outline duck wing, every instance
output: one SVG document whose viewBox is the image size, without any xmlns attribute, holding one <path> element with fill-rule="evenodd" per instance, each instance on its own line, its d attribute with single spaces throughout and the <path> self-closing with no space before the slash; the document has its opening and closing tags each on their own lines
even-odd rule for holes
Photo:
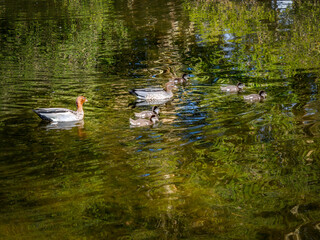
<svg viewBox="0 0 320 240">
<path fill-rule="evenodd" d="M 240 89 L 236 86 L 232 85 L 229 85 L 220 87 L 221 91 L 232 92 L 238 92 L 239 90 Z"/>
<path fill-rule="evenodd" d="M 259 94 L 249 94 L 251 95 L 243 96 L 245 100 L 252 101 L 260 101 L 261 99 Z"/>
<path fill-rule="evenodd" d="M 134 95 L 139 98 L 144 99 L 148 98 L 152 98 L 152 96 L 162 96 L 167 94 L 167 92 L 162 88 L 146 88 L 142 89 L 133 89 L 128 92 L 133 95 Z"/>
<path fill-rule="evenodd" d="M 83 118 L 83 114 L 79 114 L 75 111 L 64 108 L 41 108 L 33 110 L 40 118 L 46 121 L 62 122 L 77 121 L 82 119 Z"/>
<path fill-rule="evenodd" d="M 152 121 L 151 123 L 150 120 L 144 119 L 140 119 L 134 120 L 130 118 L 129 121 L 130 121 L 130 125 L 133 126 L 145 126 L 152 125 Z"/>
</svg>

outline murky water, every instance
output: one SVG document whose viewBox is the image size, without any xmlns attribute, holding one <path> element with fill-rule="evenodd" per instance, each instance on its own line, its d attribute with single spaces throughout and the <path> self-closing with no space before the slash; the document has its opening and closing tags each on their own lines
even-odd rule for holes
<svg viewBox="0 0 320 240">
<path fill-rule="evenodd" d="M 320 73 L 320 5 L 310 1 L 299 3 L 289 1 L 251 2 L 244 4 L 234 1 L 213 2 L 207 1 L 104 1 L 100 0 L 76 1 L 3 0 L 0 4 L 0 182 L 0 239 L 287 239 L 320 239 L 319 159 L 320 125 L 318 84 Z M 153 127 L 133 128 L 128 124 L 135 112 L 151 109 L 150 105 L 138 102 L 128 93 L 129 89 L 163 85 L 172 77 L 188 73 L 191 77 L 186 85 L 179 85 L 172 100 L 158 105 L 161 111 L 160 122 Z M 82 123 L 50 124 L 42 122 L 31 109 L 42 107 L 64 107 L 75 110 L 75 98 L 80 95 L 87 96 L 88 102 L 84 104 L 85 118 Z M 220 86 L 242 82 L 247 86 L 241 94 L 221 93 Z M 243 101 L 243 95 L 256 93 L 264 89 L 268 95 L 265 101 L 253 103 Z"/>
</svg>

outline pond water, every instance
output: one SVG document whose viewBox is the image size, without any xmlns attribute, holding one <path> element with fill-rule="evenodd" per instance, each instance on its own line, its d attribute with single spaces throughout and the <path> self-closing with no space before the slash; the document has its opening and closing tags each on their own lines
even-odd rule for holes
<svg viewBox="0 0 320 240">
<path fill-rule="evenodd" d="M 65 0 L 2 0 L 0 4 L 0 144 L 0 239 L 287 239 L 320 239 L 320 148 L 320 101 L 318 89 L 320 76 L 320 4 L 310 1 L 223 1 L 161 0 L 157 1 Z M 187 84 L 178 86 L 171 101 L 160 104 L 160 122 L 153 127 L 133 128 L 128 124 L 135 112 L 152 109 L 150 105 L 138 102 L 128 93 L 129 89 L 164 85 L 168 80 L 187 72 L 191 76 Z M 63 107 L 75 110 L 75 98 L 81 94 L 89 100 L 84 106 L 85 117 L 83 123 L 51 124 L 42 122 L 32 110 L 41 107 Z M 245 87 L 243 92 L 236 94 L 222 93 L 219 87 L 243 81 Z M 261 102 L 245 102 L 242 97 L 260 90 L 267 91 L 267 98 Z"/>
</svg>

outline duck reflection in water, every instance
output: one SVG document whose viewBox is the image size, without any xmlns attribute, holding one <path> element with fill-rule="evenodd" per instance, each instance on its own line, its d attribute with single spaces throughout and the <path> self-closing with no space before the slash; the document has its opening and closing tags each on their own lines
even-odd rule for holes
<svg viewBox="0 0 320 240">
<path fill-rule="evenodd" d="M 133 103 L 128 104 L 131 105 L 133 108 L 136 107 L 150 106 L 155 105 L 160 106 L 158 105 L 163 105 L 170 102 L 171 100 L 171 99 L 155 100 L 146 100 L 138 99 Z"/>
<path fill-rule="evenodd" d="M 82 128 L 80 129 L 84 128 L 84 122 L 82 119 L 81 121 L 65 122 L 52 122 L 42 121 L 39 123 L 39 127 L 48 130 L 69 130 L 75 127 Z"/>
<path fill-rule="evenodd" d="M 84 130 L 84 122 L 82 119 L 81 121 L 67 122 L 53 122 L 41 121 L 38 126 L 43 129 L 48 130 L 46 131 L 55 130 L 65 130 L 63 131 L 77 130 L 77 136 L 83 139 L 86 138 L 86 134 Z"/>
</svg>

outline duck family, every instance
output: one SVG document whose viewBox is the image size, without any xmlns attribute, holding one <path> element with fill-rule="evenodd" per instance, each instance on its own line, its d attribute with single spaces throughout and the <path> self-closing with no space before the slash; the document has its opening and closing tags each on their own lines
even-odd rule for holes
<svg viewBox="0 0 320 240">
<path fill-rule="evenodd" d="M 63 108 L 39 108 L 33 110 L 42 120 L 52 122 L 71 122 L 83 120 L 84 116 L 83 104 L 87 102 L 87 98 L 83 96 L 77 96 L 76 102 L 77 110 L 75 111 L 69 109 Z M 165 84 L 165 88 L 154 88 L 133 89 L 128 92 L 138 98 L 138 99 L 155 101 L 170 100 L 174 95 L 172 91 L 176 86 L 176 84 L 182 84 L 187 82 L 189 75 L 184 73 L 181 78 L 175 78 L 171 79 Z M 150 126 L 154 124 L 159 121 L 160 110 L 158 106 L 153 106 L 151 110 L 144 111 L 134 114 L 137 119 L 129 119 L 130 125 L 139 127 L 146 126 Z M 264 90 L 260 90 L 258 94 L 252 94 L 243 96 L 243 100 L 251 102 L 257 102 L 262 101 L 266 98 L 267 94 Z M 245 85 L 240 82 L 235 85 L 220 86 L 221 91 L 225 92 L 234 93 L 238 93 L 242 91 Z"/>
</svg>

